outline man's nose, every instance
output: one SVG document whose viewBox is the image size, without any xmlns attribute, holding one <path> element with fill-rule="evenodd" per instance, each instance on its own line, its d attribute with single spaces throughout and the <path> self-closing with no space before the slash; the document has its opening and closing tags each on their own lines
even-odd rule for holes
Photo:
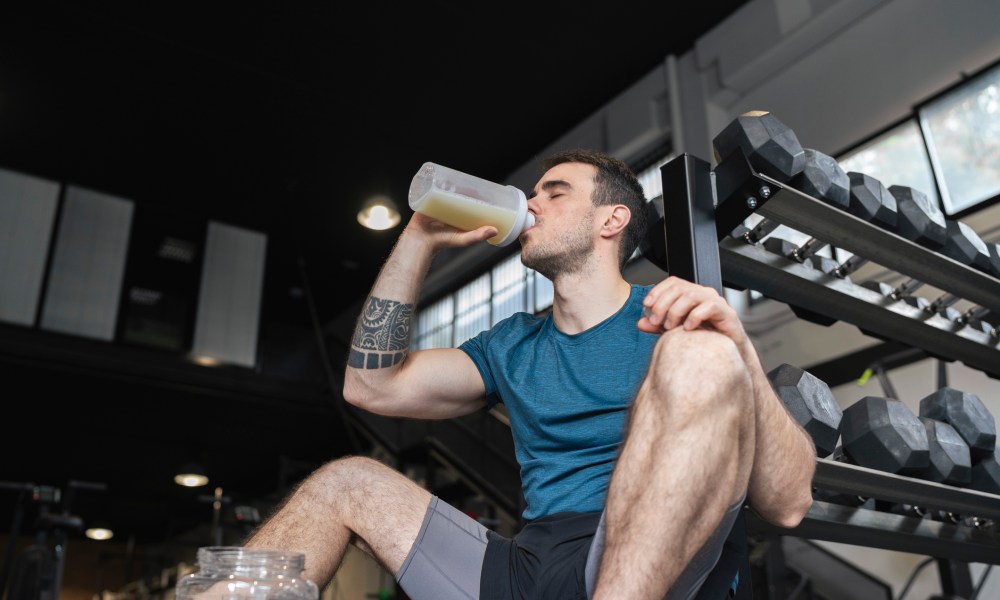
<svg viewBox="0 0 1000 600">
<path fill-rule="evenodd" d="M 538 214 L 538 210 L 540 206 L 540 204 L 537 199 L 537 196 L 533 196 L 528 198 L 527 205 L 529 211 L 536 215 Z"/>
</svg>

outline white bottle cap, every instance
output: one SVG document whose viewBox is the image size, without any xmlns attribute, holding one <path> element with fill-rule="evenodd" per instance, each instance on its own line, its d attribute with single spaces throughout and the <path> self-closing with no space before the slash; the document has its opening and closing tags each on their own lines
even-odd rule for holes
<svg viewBox="0 0 1000 600">
<path fill-rule="evenodd" d="M 493 245 L 500 247 L 505 246 L 517 239 L 524 230 L 534 225 L 534 215 L 527 210 L 527 200 L 523 192 L 518 188 L 509 184 L 507 187 L 515 191 L 519 198 L 518 211 L 513 225 L 505 237 Z"/>
</svg>

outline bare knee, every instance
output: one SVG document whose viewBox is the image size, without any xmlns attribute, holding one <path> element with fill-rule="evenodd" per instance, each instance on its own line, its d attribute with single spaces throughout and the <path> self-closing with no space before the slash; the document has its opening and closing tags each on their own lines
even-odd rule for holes
<svg viewBox="0 0 1000 600">
<path fill-rule="evenodd" d="M 647 383 L 652 389 L 657 391 L 656 396 L 668 398 L 672 409 L 688 408 L 699 411 L 707 409 L 717 411 L 723 405 L 752 413 L 752 383 L 749 372 L 734 342 L 726 336 L 714 331 L 703 329 L 688 331 L 678 329 L 666 332 L 657 343 L 647 377 Z"/>
<path fill-rule="evenodd" d="M 321 466 L 314 471 L 298 485 L 297 493 L 303 493 L 333 499 L 349 497 L 355 493 L 365 493 L 365 488 L 373 485 L 374 481 L 387 476 L 394 471 L 379 461 L 364 456 L 349 456 L 330 461 Z"/>
</svg>

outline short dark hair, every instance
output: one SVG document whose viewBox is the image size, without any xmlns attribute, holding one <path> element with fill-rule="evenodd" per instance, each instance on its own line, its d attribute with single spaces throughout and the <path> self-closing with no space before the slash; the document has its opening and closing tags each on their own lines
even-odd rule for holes
<svg viewBox="0 0 1000 600">
<path fill-rule="evenodd" d="M 647 224 L 646 200 L 644 191 L 632 169 L 622 160 L 602 152 L 584 149 L 571 149 L 557 152 L 543 159 L 540 167 L 543 173 L 560 164 L 573 162 L 589 164 L 597 167 L 597 172 L 592 200 L 595 206 L 619 204 L 625 205 L 631 213 L 631 219 L 623 233 L 619 250 L 619 267 L 623 268 L 641 241 L 646 232 Z"/>
</svg>

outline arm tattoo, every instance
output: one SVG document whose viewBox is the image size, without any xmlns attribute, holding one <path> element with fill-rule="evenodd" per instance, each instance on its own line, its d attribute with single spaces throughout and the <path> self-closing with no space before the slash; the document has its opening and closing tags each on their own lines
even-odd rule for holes
<svg viewBox="0 0 1000 600">
<path fill-rule="evenodd" d="M 410 342 L 413 305 L 371 296 L 357 324 L 347 365 L 352 368 L 369 369 L 385 368 L 399 363 L 406 355 Z"/>
</svg>

